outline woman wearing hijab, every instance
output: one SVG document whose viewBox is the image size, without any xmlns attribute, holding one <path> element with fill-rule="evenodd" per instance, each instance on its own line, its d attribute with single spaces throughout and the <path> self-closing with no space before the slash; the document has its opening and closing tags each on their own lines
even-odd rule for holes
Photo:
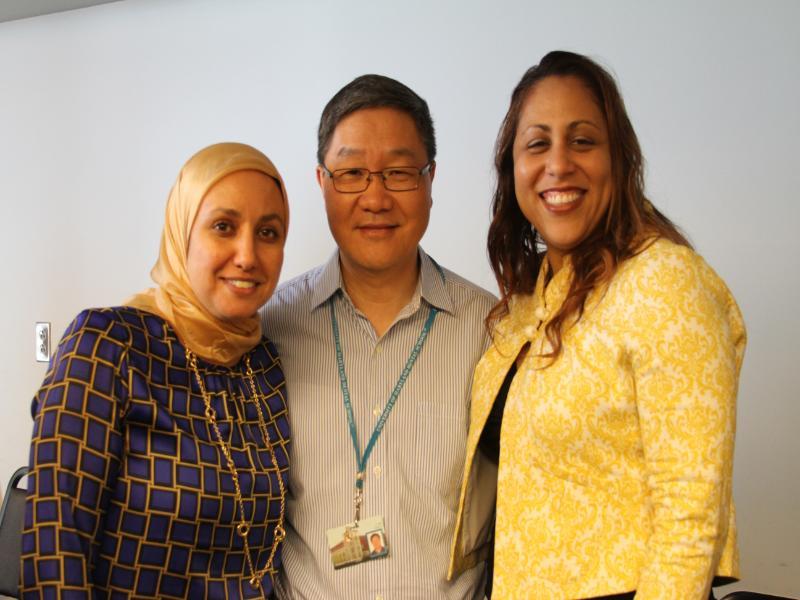
<svg viewBox="0 0 800 600">
<path fill-rule="evenodd" d="M 22 598 L 159 597 L 246 598 L 271 596 L 284 536 L 284 510 L 288 476 L 289 423 L 286 414 L 284 378 L 274 345 L 262 336 L 257 311 L 274 291 L 281 269 L 289 215 L 284 185 L 272 162 L 258 150 L 244 144 L 224 143 L 203 148 L 184 165 L 168 198 L 159 258 L 151 274 L 158 287 L 134 296 L 122 307 L 83 310 L 68 328 L 33 404 L 34 425 L 22 552 Z"/>
<path fill-rule="evenodd" d="M 709 597 L 714 577 L 731 578 L 739 575 L 732 491 L 732 471 L 737 385 L 745 344 L 745 327 L 733 296 L 718 275 L 697 255 L 674 225 L 649 202 L 644 194 L 642 153 L 616 84 L 605 70 L 583 55 L 553 51 L 525 73 L 513 93 L 510 107 L 498 137 L 495 164 L 499 174 L 487 247 L 502 297 L 493 314 L 492 342 L 474 375 L 471 420 L 452 571 L 473 565 L 485 547 L 486 533 L 475 528 L 494 507 L 494 478 L 497 482 L 493 598 L 612 598 L 704 600 Z"/>
</svg>

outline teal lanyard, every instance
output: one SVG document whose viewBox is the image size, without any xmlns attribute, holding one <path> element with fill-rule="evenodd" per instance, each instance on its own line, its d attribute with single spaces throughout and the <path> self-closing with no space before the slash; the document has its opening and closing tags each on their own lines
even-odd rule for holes
<svg viewBox="0 0 800 600">
<path fill-rule="evenodd" d="M 438 311 L 435 307 L 431 306 L 427 319 L 408 358 L 404 368 L 372 433 L 363 454 L 361 454 L 357 431 L 345 369 L 339 329 L 334 307 L 335 296 L 329 300 L 332 327 L 335 344 L 337 364 L 342 395 L 352 442 L 355 452 L 357 465 L 356 482 L 356 522 L 358 521 L 360 509 L 360 499 L 364 484 L 365 469 L 370 455 L 392 409 L 415 363 L 434 322 Z"/>
</svg>

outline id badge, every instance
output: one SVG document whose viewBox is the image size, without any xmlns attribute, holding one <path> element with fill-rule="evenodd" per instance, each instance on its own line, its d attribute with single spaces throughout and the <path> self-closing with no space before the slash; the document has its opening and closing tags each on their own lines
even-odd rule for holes
<svg viewBox="0 0 800 600">
<path fill-rule="evenodd" d="M 383 517 L 379 515 L 358 521 L 357 525 L 353 523 L 327 530 L 326 535 L 329 551 L 334 568 L 337 569 L 366 561 L 384 557 L 388 555 L 388 545 L 384 528 Z"/>
</svg>

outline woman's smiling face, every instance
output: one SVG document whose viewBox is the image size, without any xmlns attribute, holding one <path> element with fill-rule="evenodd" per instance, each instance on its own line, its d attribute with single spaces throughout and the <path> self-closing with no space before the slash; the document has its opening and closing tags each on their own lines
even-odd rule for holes
<svg viewBox="0 0 800 600">
<path fill-rule="evenodd" d="M 212 186 L 203 198 L 191 230 L 187 260 L 187 270 L 191 287 L 203 307 L 216 318 L 223 320 L 252 317 L 271 295 L 278 281 L 283 260 L 287 216 L 281 190 L 274 179 L 258 171 L 244 170 L 229 174 Z"/>
<path fill-rule="evenodd" d="M 603 115 L 590 91 L 580 79 L 570 76 L 550 76 L 538 82 L 530 91 L 522 106 L 513 147 L 515 194 L 521 211 L 538 232 L 547 246 L 547 256 L 554 271 L 560 269 L 564 256 L 581 244 L 598 225 L 606 213 L 610 202 L 613 184 L 607 126 Z"/>
</svg>

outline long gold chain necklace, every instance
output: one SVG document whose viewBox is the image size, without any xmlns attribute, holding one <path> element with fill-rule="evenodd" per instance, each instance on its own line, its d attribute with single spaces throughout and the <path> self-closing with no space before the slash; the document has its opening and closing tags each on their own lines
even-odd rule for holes
<svg viewBox="0 0 800 600">
<path fill-rule="evenodd" d="M 268 572 L 275 572 L 272 567 L 278 545 L 282 542 L 286 535 L 284 527 L 285 505 L 285 490 L 277 460 L 273 449 L 271 440 L 261 408 L 253 371 L 250 362 L 249 356 L 245 355 L 246 372 L 253 397 L 252 401 L 256 408 L 260 430 L 275 469 L 280 493 L 280 515 L 274 531 L 274 541 L 267 562 L 262 569 L 256 570 L 253 562 L 247 537 L 251 526 L 246 519 L 243 499 L 239 481 L 238 471 L 233 461 L 230 449 L 223 439 L 217 423 L 216 412 L 211 405 L 210 398 L 198 369 L 196 356 L 190 349 L 186 348 L 186 358 L 193 371 L 205 405 L 205 416 L 211 425 L 232 476 L 235 492 L 235 498 L 239 513 L 239 521 L 236 527 L 236 532 L 242 540 L 250 573 L 249 583 L 253 589 L 262 589 L 261 579 Z"/>
</svg>

